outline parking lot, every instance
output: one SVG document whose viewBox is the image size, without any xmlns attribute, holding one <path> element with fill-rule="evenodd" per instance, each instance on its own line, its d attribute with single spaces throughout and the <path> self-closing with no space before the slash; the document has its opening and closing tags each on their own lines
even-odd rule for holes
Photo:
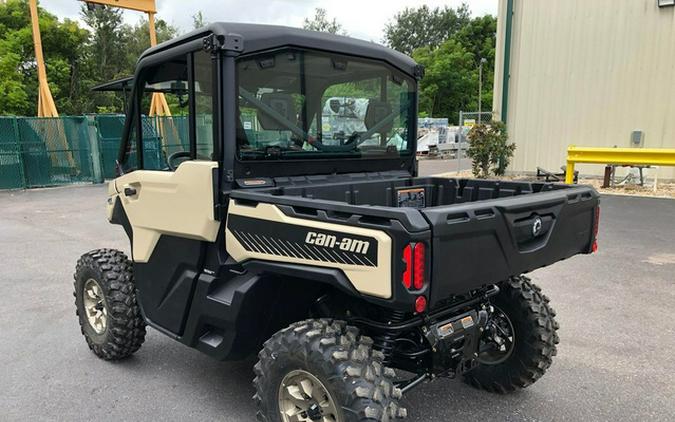
<svg viewBox="0 0 675 422">
<path fill-rule="evenodd" d="M 137 355 L 117 364 L 99 360 L 89 351 L 79 332 L 73 306 L 72 277 L 75 262 L 82 253 L 101 246 L 130 250 L 122 229 L 105 221 L 106 186 L 99 185 L 0 193 L 0 317 L 0 420 L 59 420 L 70 421 L 115 420 L 203 420 L 250 421 L 254 419 L 251 361 L 217 362 L 152 330 Z M 603 196 L 599 254 L 579 257 L 531 273 L 551 299 L 561 325 L 559 353 L 547 375 L 530 388 L 508 397 L 479 392 L 456 381 L 442 379 L 414 390 L 403 399 L 413 421 L 462 421 L 477 420 L 540 421 L 621 420 L 675 420 L 675 200 Z M 436 172 L 443 162 L 432 168 L 422 163 L 423 173 Z"/>
</svg>

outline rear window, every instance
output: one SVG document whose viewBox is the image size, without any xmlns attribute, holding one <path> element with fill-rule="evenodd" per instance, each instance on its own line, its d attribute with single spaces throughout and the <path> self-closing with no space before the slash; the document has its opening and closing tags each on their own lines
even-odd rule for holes
<svg viewBox="0 0 675 422">
<path fill-rule="evenodd" d="M 237 65 L 239 86 L 239 126 L 237 131 L 238 155 L 240 160 L 303 159 L 323 158 L 389 156 L 410 155 L 413 144 L 411 127 L 414 117 L 414 80 L 383 63 L 338 55 L 289 49 L 240 59 Z"/>
</svg>

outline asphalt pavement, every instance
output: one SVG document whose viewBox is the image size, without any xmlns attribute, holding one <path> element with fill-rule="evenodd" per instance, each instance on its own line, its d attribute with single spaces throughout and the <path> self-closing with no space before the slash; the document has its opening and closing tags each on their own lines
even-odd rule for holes
<svg viewBox="0 0 675 422">
<path fill-rule="evenodd" d="M 241 362 L 218 362 L 150 329 L 142 349 L 130 359 L 115 364 L 97 359 L 88 349 L 76 322 L 72 292 L 72 276 L 77 258 L 86 251 L 102 246 L 130 250 L 123 230 L 105 221 L 106 187 L 99 185 L 0 193 L 0 399 L 0 420 L 127 421 L 145 420 L 178 421 L 191 420 L 254 421 L 252 360 Z M 454 380 L 444 379 L 419 387 L 404 398 L 412 421 L 616 421 L 675 421 L 675 200 L 603 196 L 599 254 L 576 257 L 530 274 L 552 300 L 561 326 L 559 352 L 546 376 L 526 390 L 505 396 L 483 393 Z M 453 170 L 435 169 L 445 165 L 440 161 L 421 165 L 423 173 Z"/>
</svg>

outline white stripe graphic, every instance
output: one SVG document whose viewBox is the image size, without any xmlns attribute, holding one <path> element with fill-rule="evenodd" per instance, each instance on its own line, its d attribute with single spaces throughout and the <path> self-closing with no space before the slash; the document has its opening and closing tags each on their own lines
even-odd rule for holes
<svg viewBox="0 0 675 422">
<path fill-rule="evenodd" d="M 252 234 L 253 237 L 257 239 L 258 239 L 259 245 L 260 246 L 266 251 L 265 253 L 274 255 L 275 254 L 262 240 L 257 234 Z"/>
<path fill-rule="evenodd" d="M 257 243 L 253 237 L 249 234 L 248 233 L 242 232 L 242 234 L 249 242 L 252 246 L 253 250 L 259 253 L 266 253 Z"/>
<path fill-rule="evenodd" d="M 305 259 L 309 258 L 300 250 L 299 252 L 293 245 L 290 241 L 286 241 L 288 244 L 293 250 L 293 251 L 297 253 L 299 257 Z"/>
<path fill-rule="evenodd" d="M 274 252 L 275 255 L 279 255 L 283 256 L 284 254 L 276 248 L 268 238 L 263 235 L 261 235 L 261 236 L 266 243 L 266 244 L 270 246 L 270 247 Z"/>
</svg>

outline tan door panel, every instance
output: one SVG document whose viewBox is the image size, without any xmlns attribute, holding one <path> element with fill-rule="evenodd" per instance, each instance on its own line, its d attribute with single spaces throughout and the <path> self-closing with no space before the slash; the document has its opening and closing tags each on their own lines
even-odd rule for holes
<svg viewBox="0 0 675 422">
<path fill-rule="evenodd" d="M 115 179 L 116 188 L 133 231 L 133 258 L 135 262 L 147 262 L 151 255 L 161 234 L 214 242 L 217 236 L 220 223 L 214 219 L 214 195 L 213 170 L 218 167 L 217 162 L 207 161 L 186 161 L 179 166 L 175 172 L 142 170 L 138 170 Z"/>
</svg>

